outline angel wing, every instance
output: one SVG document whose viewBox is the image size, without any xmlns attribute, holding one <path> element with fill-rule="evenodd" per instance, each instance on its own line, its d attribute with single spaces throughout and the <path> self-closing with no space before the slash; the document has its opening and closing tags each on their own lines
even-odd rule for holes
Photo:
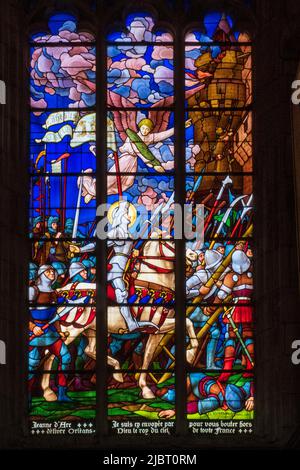
<svg viewBox="0 0 300 470">
<path fill-rule="evenodd" d="M 114 123 L 119 134 L 122 140 L 125 141 L 127 136 L 126 133 L 126 129 L 131 129 L 137 132 L 137 126 L 136 117 L 138 109 L 132 109 L 133 107 L 132 103 L 126 98 L 113 91 L 109 90 L 107 92 L 107 103 L 109 108 L 115 108 L 113 111 L 114 119 Z M 168 128 L 171 110 L 169 108 L 174 104 L 174 96 L 170 96 L 162 99 L 150 106 L 148 118 L 153 121 L 154 125 L 153 132 L 160 132 L 164 131 Z M 205 87 L 203 83 L 185 92 L 185 98 L 187 99 Z M 161 108 L 167 108 L 166 110 L 162 110 Z"/>
</svg>

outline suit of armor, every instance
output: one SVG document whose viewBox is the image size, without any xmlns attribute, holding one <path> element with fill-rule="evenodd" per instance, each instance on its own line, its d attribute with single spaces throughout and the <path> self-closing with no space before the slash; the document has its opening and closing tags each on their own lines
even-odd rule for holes
<svg viewBox="0 0 300 470">
<path fill-rule="evenodd" d="M 51 323 L 47 328 L 43 328 L 55 318 L 57 297 L 55 292 L 51 287 L 56 278 L 50 280 L 47 276 L 46 271 L 53 270 L 52 266 L 48 265 L 43 265 L 39 268 L 36 285 L 29 287 L 29 299 L 31 303 L 35 305 L 30 308 L 30 314 L 31 318 L 29 324 L 29 390 L 31 390 L 34 380 L 34 371 L 39 367 L 42 354 L 47 349 L 50 353 L 55 355 L 59 362 L 58 370 L 63 371 L 58 374 L 58 400 L 63 401 L 70 401 L 69 397 L 66 395 L 67 381 L 65 371 L 67 371 L 71 361 L 71 356 L 67 347 L 60 334 L 59 325 L 57 322 Z M 37 329 L 43 329 L 43 334 L 36 335 Z M 32 341 L 30 337 L 34 335 Z"/>
<path fill-rule="evenodd" d="M 137 321 L 135 317 L 132 315 L 129 305 L 123 305 L 128 303 L 128 293 L 124 278 L 125 270 L 131 254 L 133 246 L 133 242 L 129 240 L 130 236 L 128 228 L 130 221 L 128 214 L 128 203 L 125 201 L 121 201 L 114 214 L 112 228 L 108 235 L 108 246 L 113 249 L 113 254 L 109 262 L 110 264 L 110 270 L 107 278 L 113 286 L 117 303 L 120 304 L 120 311 L 127 325 L 129 332 L 137 331 L 152 332 L 158 328 L 152 322 L 142 321 Z"/>
<path fill-rule="evenodd" d="M 237 357 L 238 344 L 242 345 L 242 365 L 248 371 L 253 368 L 253 352 L 252 312 L 252 308 L 250 304 L 253 290 L 253 281 L 250 261 L 246 254 L 241 250 L 236 250 L 232 256 L 232 270 L 226 274 L 216 298 L 216 303 L 222 303 L 230 294 L 232 298 L 233 306 L 227 314 L 225 308 L 224 322 L 227 327 L 225 346 L 223 372 L 219 377 L 219 381 L 227 381 Z M 216 307 L 208 308 L 212 314 Z"/>
<path fill-rule="evenodd" d="M 194 298 L 202 293 L 206 292 L 203 298 L 205 302 L 209 302 L 209 300 L 214 298 L 217 288 L 216 284 L 207 292 L 203 290 L 210 277 L 220 265 L 223 258 L 221 254 L 215 250 L 206 250 L 205 255 L 205 259 L 206 267 L 194 273 L 186 282 L 187 298 Z M 206 365 L 207 369 L 218 369 L 214 361 L 218 340 L 220 336 L 220 330 L 218 324 L 214 323 L 211 328 L 209 334 L 209 340 L 206 349 Z M 200 306 L 197 306 L 192 314 L 190 318 L 193 322 L 195 326 L 203 327 L 207 323 L 209 316 L 205 314 Z"/>
</svg>

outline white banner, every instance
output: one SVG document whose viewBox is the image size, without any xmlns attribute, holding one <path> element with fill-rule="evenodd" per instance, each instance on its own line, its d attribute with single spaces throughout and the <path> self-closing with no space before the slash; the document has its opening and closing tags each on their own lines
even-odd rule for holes
<svg viewBox="0 0 300 470">
<path fill-rule="evenodd" d="M 61 111 L 59 112 L 51 113 L 46 120 L 45 124 L 42 127 L 45 129 L 49 129 L 51 126 L 63 123 L 68 121 L 77 122 L 79 118 L 79 114 L 78 111 Z"/>
<path fill-rule="evenodd" d="M 35 139 L 36 144 L 37 143 L 57 143 L 61 141 L 65 136 L 72 136 L 73 134 L 73 130 L 71 126 L 69 125 L 64 125 L 59 131 L 55 132 L 50 132 L 52 131 L 47 132 L 43 138 L 41 139 Z"/>
<path fill-rule="evenodd" d="M 71 138 L 70 146 L 74 148 L 79 146 L 86 142 L 96 142 L 96 113 L 92 113 L 82 117 L 79 121 L 73 133 L 72 140 Z"/>
<path fill-rule="evenodd" d="M 112 119 L 108 117 L 107 118 L 107 147 L 111 149 L 114 152 L 118 151 L 117 150 L 116 140 L 115 136 L 115 132 L 114 123 Z"/>
</svg>

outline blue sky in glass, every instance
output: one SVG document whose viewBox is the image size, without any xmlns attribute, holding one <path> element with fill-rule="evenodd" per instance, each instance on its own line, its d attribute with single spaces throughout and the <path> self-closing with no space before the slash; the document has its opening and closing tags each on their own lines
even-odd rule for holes
<svg viewBox="0 0 300 470">
<path fill-rule="evenodd" d="M 205 29 L 204 33 L 199 31 L 193 30 L 192 32 L 195 36 L 197 41 L 202 42 L 213 42 L 213 37 L 217 29 L 219 23 L 222 17 L 222 13 L 218 12 L 213 12 L 215 13 L 210 13 L 205 16 L 203 21 Z M 226 15 L 226 20 L 232 29 L 234 24 L 233 19 L 228 15 Z M 241 32 L 235 31 L 233 29 L 232 32 L 237 41 L 240 33 Z"/>
<path fill-rule="evenodd" d="M 124 29 L 130 34 L 126 34 L 126 31 L 118 30 L 111 31 L 107 36 L 108 41 L 116 42 L 121 41 L 128 41 L 133 42 L 144 41 L 149 42 L 156 41 L 156 38 L 160 37 L 166 33 L 170 34 L 166 29 L 162 28 L 156 29 L 155 26 L 155 21 L 150 14 L 142 11 L 138 11 L 130 14 L 126 17 L 124 24 Z M 140 24 L 141 28 L 143 23 L 145 27 L 145 32 L 142 37 L 139 36 L 138 38 L 131 34 L 132 23 L 137 21 L 142 23 Z M 173 39 L 170 36 L 167 40 L 166 36 L 164 39 L 169 42 Z M 139 28 L 136 29 L 139 30 Z"/>
<path fill-rule="evenodd" d="M 37 40 L 42 36 L 49 35 L 57 36 L 61 30 L 67 30 L 71 32 L 77 33 L 77 24 L 78 20 L 74 15 L 67 13 L 58 13 L 52 16 L 51 16 L 48 22 L 48 31 L 42 31 L 32 34 L 30 38 L 32 42 L 33 41 Z"/>
</svg>

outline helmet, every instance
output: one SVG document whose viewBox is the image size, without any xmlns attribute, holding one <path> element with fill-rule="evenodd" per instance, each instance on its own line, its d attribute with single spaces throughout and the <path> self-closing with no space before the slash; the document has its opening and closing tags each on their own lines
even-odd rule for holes
<svg viewBox="0 0 300 470">
<path fill-rule="evenodd" d="M 223 243 L 218 243 L 220 242 L 216 243 L 215 242 L 214 249 L 215 250 L 217 250 L 219 248 L 225 248 Z"/>
<path fill-rule="evenodd" d="M 186 251 L 186 256 L 187 260 L 192 261 L 190 262 L 197 261 L 198 255 L 197 257 L 197 253 L 189 248 Z"/>
<path fill-rule="evenodd" d="M 57 272 L 59 276 L 65 274 L 67 269 L 64 263 L 57 261 L 53 262 L 52 261 L 52 266 Z"/>
<path fill-rule="evenodd" d="M 51 265 L 43 264 L 45 265 L 41 265 L 38 270 L 37 277 L 39 277 L 43 274 L 46 273 L 44 272 L 50 269 L 54 270 L 56 272 L 55 268 Z"/>
<path fill-rule="evenodd" d="M 226 386 L 225 395 L 225 399 L 228 406 L 230 410 L 234 412 L 238 412 L 242 410 L 244 408 L 246 395 L 244 390 L 240 387 L 237 386 L 233 384 L 229 384 Z"/>
<path fill-rule="evenodd" d="M 31 262 L 29 264 L 29 280 L 31 281 L 35 279 L 37 272 L 38 268 L 37 265 Z"/>
<path fill-rule="evenodd" d="M 59 217 L 55 216 L 49 216 L 48 220 L 47 221 L 48 231 L 50 232 L 52 231 L 53 233 L 53 230 L 51 226 L 54 223 L 58 223 L 59 221 Z"/>
<path fill-rule="evenodd" d="M 91 256 L 90 255 L 89 260 L 92 264 L 92 267 L 95 267 L 96 265 L 96 257 L 95 256 Z"/>
<path fill-rule="evenodd" d="M 51 290 L 51 286 L 57 279 L 58 274 L 54 267 L 51 265 L 44 264 L 39 267 L 37 274 L 36 280 L 36 284 L 39 285 L 40 290 L 47 291 Z M 55 276 L 53 280 L 48 279 L 46 276 L 43 276 L 47 270 L 51 270 L 50 269 L 54 271 L 55 275 Z"/>
<path fill-rule="evenodd" d="M 74 223 L 72 218 L 67 218 L 65 223 L 65 227 L 64 229 L 66 233 L 72 233 L 73 229 L 73 227 Z"/>
<path fill-rule="evenodd" d="M 239 274 L 246 272 L 249 268 L 251 264 L 250 260 L 244 252 L 245 251 L 239 250 L 235 250 L 232 256 L 232 267 L 233 271 Z"/>
<path fill-rule="evenodd" d="M 32 222 L 33 222 L 32 224 L 34 228 L 38 223 L 41 223 L 43 219 L 42 216 L 36 216 L 38 217 L 34 217 Z"/>
<path fill-rule="evenodd" d="M 215 250 L 211 250 L 207 249 L 205 253 L 205 257 L 206 269 L 213 269 L 213 268 L 217 269 L 217 268 L 221 263 L 223 258 L 222 254 Z"/>
<path fill-rule="evenodd" d="M 71 264 L 69 270 L 69 275 L 70 279 L 71 279 L 82 271 L 87 269 L 86 268 L 85 265 L 81 262 L 75 262 Z"/>
<path fill-rule="evenodd" d="M 93 267 L 93 263 L 89 260 L 88 259 L 84 259 L 82 262 L 82 263 L 86 269 L 91 268 Z"/>
</svg>

